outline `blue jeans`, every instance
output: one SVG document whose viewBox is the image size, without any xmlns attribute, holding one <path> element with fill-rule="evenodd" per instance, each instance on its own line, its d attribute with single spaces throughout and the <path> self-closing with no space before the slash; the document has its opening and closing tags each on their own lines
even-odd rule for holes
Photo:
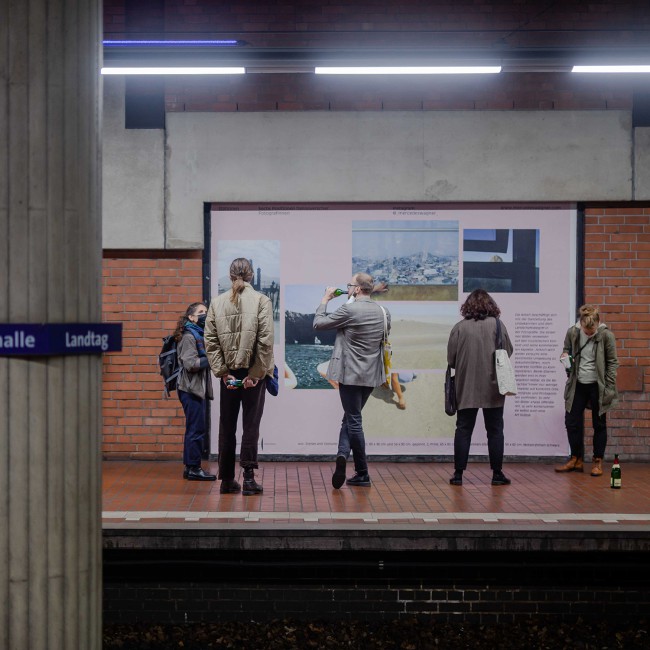
<svg viewBox="0 0 650 650">
<path fill-rule="evenodd" d="M 186 422 L 186 426 L 184 440 L 183 461 L 186 466 L 200 466 L 205 428 L 205 407 L 204 400 L 191 393 L 180 390 L 177 391 L 185 414 Z"/>
<path fill-rule="evenodd" d="M 485 427 L 487 432 L 488 452 L 491 469 L 495 471 L 502 471 L 504 448 L 504 431 L 503 407 L 482 408 Z M 478 408 L 468 408 L 457 411 L 457 417 L 454 444 L 454 456 L 455 470 L 463 471 L 467 468 L 472 435 L 478 412 Z"/>
<path fill-rule="evenodd" d="M 352 451 L 355 470 L 358 474 L 368 472 L 365 448 L 365 439 L 362 424 L 362 417 L 361 412 L 374 387 L 364 386 L 359 386 L 339 384 L 339 393 L 344 412 L 339 438 L 338 450 L 337 455 L 343 456 L 347 459 Z"/>
</svg>

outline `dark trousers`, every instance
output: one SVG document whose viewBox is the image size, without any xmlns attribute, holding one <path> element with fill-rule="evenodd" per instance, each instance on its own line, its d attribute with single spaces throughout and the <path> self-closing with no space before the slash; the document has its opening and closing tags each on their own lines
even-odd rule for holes
<svg viewBox="0 0 650 650">
<path fill-rule="evenodd" d="M 219 479 L 224 480 L 232 480 L 235 476 L 236 432 L 239 413 L 241 404 L 243 429 L 240 453 L 240 466 L 245 469 L 254 469 L 258 467 L 257 459 L 260 422 L 263 414 L 266 390 L 266 382 L 262 378 L 255 387 L 247 389 L 241 388 L 234 390 L 226 389 L 222 380 L 220 380 L 220 413 L 219 436 Z M 244 379 L 247 375 L 247 370 L 242 369 L 230 372 L 238 379 Z"/>
<path fill-rule="evenodd" d="M 482 408 L 487 435 L 489 460 L 492 471 L 502 471 L 504 448 L 504 431 L 503 406 L 494 408 Z M 457 417 L 454 444 L 454 455 L 455 469 L 461 471 L 466 469 L 469 456 L 472 435 L 478 412 L 478 408 L 469 408 L 457 411 Z"/>
<path fill-rule="evenodd" d="M 594 433 L 593 438 L 593 455 L 597 458 L 604 458 L 607 439 L 606 414 L 598 416 L 599 406 L 598 383 L 582 384 L 577 381 L 571 411 L 565 413 L 565 423 L 570 447 L 571 455 L 582 459 L 584 455 L 584 411 L 589 401 L 591 403 L 592 421 Z"/>
<path fill-rule="evenodd" d="M 186 466 L 200 466 L 205 428 L 205 404 L 204 400 L 191 393 L 180 390 L 177 391 L 185 414 L 186 423 L 183 452 L 183 461 Z"/>
<path fill-rule="evenodd" d="M 337 455 L 342 455 L 347 459 L 352 451 L 355 469 L 356 473 L 364 473 L 368 471 L 365 447 L 365 438 L 362 426 L 362 417 L 361 412 L 374 387 L 339 384 L 339 394 L 344 412 L 339 438 L 338 450 Z"/>
</svg>

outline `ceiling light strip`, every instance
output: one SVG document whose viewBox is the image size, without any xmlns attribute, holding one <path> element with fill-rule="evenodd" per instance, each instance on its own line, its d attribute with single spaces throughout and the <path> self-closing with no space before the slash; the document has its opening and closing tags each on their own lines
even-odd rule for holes
<svg viewBox="0 0 650 650">
<path fill-rule="evenodd" d="M 571 72 L 582 73 L 650 73 L 650 65 L 574 65 Z"/>
<path fill-rule="evenodd" d="M 102 75 L 239 75 L 247 73 L 245 67 L 104 67 L 100 70 Z"/>
<path fill-rule="evenodd" d="M 367 67 L 344 66 L 340 67 L 315 67 L 315 74 L 352 75 L 428 75 L 461 74 L 496 74 L 501 72 L 501 66 L 385 66 L 381 67 L 377 66 Z"/>
</svg>

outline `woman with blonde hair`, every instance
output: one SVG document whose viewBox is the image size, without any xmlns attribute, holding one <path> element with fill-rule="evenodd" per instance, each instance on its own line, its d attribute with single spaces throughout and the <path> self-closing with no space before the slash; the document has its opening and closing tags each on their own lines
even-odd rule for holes
<svg viewBox="0 0 650 650">
<path fill-rule="evenodd" d="M 567 372 L 568 376 L 564 392 L 565 406 L 565 421 L 571 456 L 566 464 L 556 467 L 555 472 L 584 472 L 584 410 L 590 406 L 592 412 L 593 436 L 593 460 L 591 476 L 602 476 L 602 465 L 607 439 L 606 414 L 614 405 L 618 398 L 616 380 L 618 363 L 615 336 L 600 319 L 598 306 L 586 304 L 580 307 L 578 323 L 568 329 L 565 338 L 561 359 L 569 358 Z"/>
<path fill-rule="evenodd" d="M 241 488 L 235 477 L 236 431 L 240 405 L 243 411 L 243 429 L 240 452 L 240 464 L 243 470 L 243 495 L 253 495 L 262 493 L 264 488 L 255 481 L 254 470 L 258 468 L 257 456 L 260 424 L 264 408 L 267 376 L 272 377 L 274 368 L 273 349 L 274 336 L 271 300 L 250 285 L 253 275 L 252 264 L 245 258 L 237 258 L 230 264 L 231 289 L 212 300 L 207 315 L 205 331 L 206 349 L 211 369 L 216 377 L 220 378 L 219 463 L 220 493 L 238 493 Z"/>
</svg>

